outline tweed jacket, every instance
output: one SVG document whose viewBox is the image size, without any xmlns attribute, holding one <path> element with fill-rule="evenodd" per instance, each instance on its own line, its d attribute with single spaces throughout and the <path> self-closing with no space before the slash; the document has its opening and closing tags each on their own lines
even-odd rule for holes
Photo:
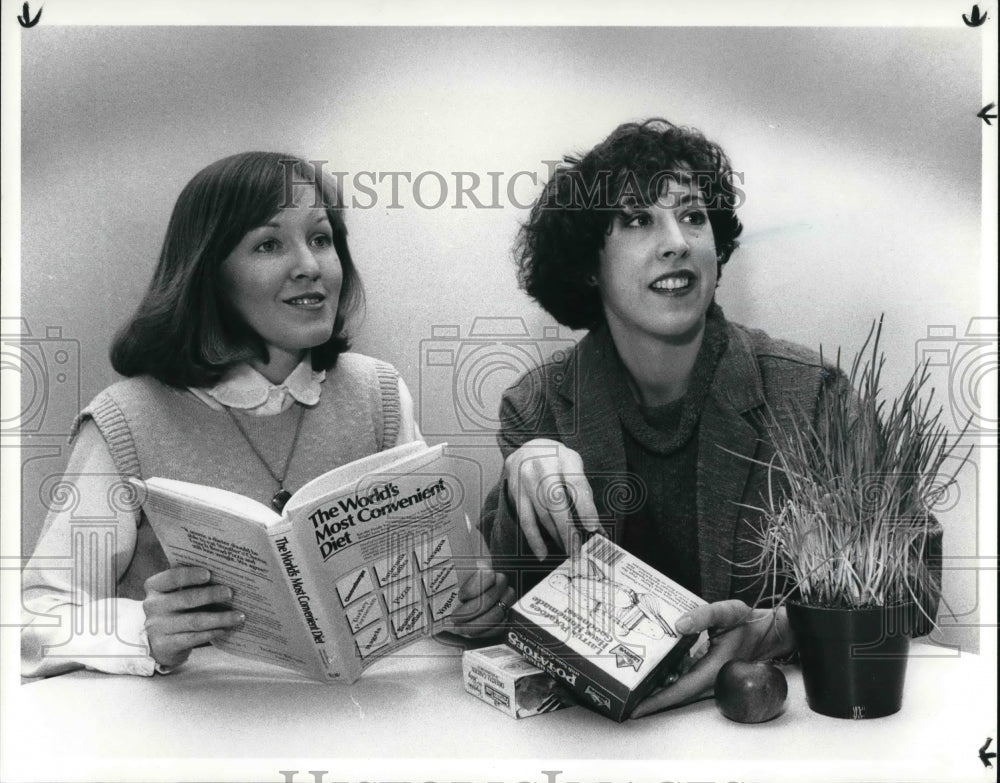
<svg viewBox="0 0 1000 783">
<path fill-rule="evenodd" d="M 816 422 L 824 392 L 847 382 L 843 375 L 823 366 L 817 353 L 793 344 L 772 339 L 766 333 L 727 322 L 728 345 L 720 359 L 697 425 L 697 525 L 702 595 L 709 602 L 735 597 L 753 604 L 761 588 L 739 564 L 750 564 L 758 550 L 752 541 L 761 523 L 759 508 L 769 485 L 767 462 L 773 453 L 767 437 L 763 414 L 768 411 L 781 422 Z M 558 441 L 579 453 L 605 528 L 620 541 L 629 496 L 636 490 L 629 484 L 639 479 L 627 473 L 622 426 L 606 375 L 613 363 L 605 353 L 614 349 L 608 334 L 590 333 L 560 361 L 551 361 L 527 373 L 502 396 L 498 440 L 504 458 L 531 439 L 546 438 Z M 486 499 L 480 527 L 489 545 L 495 570 L 506 573 L 519 594 L 530 588 L 565 557 L 543 531 L 549 551 L 558 553 L 539 563 L 526 543 L 507 492 L 504 476 Z"/>
</svg>

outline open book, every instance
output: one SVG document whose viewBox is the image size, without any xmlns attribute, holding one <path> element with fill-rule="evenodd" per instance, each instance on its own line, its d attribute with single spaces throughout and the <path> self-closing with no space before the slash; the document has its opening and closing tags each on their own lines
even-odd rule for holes
<svg viewBox="0 0 1000 783">
<path fill-rule="evenodd" d="M 132 481 L 144 496 L 143 508 L 172 566 L 203 566 L 212 572 L 212 583 L 229 586 L 235 595 L 229 605 L 246 615 L 245 625 L 213 644 L 231 653 L 276 664 L 327 682 L 354 682 L 371 663 L 425 635 L 455 607 L 463 568 L 472 569 L 475 562 L 474 539 L 461 505 L 472 485 L 478 490 L 478 464 L 448 453 L 444 444 L 430 448 L 418 441 L 364 458 L 317 477 L 293 494 L 280 515 L 254 500 L 221 489 L 162 478 Z"/>
<path fill-rule="evenodd" d="M 706 602 L 601 535 L 593 535 L 582 547 L 578 556 L 564 562 L 511 607 L 505 642 L 532 663 L 570 687 L 577 695 L 579 702 L 617 721 L 625 720 L 641 699 L 672 673 L 680 673 L 708 649 L 707 633 L 683 635 L 674 629 L 677 618 Z"/>
</svg>

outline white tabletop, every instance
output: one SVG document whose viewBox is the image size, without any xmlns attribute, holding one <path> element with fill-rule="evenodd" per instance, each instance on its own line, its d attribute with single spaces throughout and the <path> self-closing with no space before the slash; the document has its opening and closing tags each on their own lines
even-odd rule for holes
<svg viewBox="0 0 1000 783">
<path fill-rule="evenodd" d="M 790 690 L 786 711 L 774 721 L 757 725 L 735 724 L 721 715 L 711 700 L 619 725 L 580 707 L 515 721 L 463 691 L 459 648 L 429 638 L 373 667 L 353 686 L 320 685 L 283 670 L 234 658 L 211 648 L 196 650 L 187 664 L 171 675 L 144 678 L 80 672 L 23 685 L 6 695 L 2 779 L 238 780 L 316 781 L 308 770 L 326 771 L 319 783 L 353 780 L 407 780 L 420 772 L 452 775 L 445 779 L 571 783 L 623 780 L 996 780 L 995 770 L 984 769 L 976 751 L 996 728 L 996 697 L 992 668 L 980 657 L 917 643 L 912 649 L 902 712 L 879 720 L 849 721 L 824 717 L 808 710 L 798 668 L 786 667 Z M 300 771 L 289 779 L 280 770 Z M 396 777 L 378 777 L 383 768 Z"/>
</svg>

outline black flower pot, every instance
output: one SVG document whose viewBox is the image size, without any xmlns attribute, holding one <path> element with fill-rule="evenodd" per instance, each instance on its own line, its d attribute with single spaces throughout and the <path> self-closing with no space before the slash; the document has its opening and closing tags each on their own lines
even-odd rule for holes
<svg viewBox="0 0 1000 783">
<path fill-rule="evenodd" d="M 789 622 L 797 640 L 808 704 L 813 711 L 832 717 L 866 720 L 896 713 L 901 707 L 910 635 L 915 613 L 912 606 L 853 609 L 835 609 L 789 604 L 787 609 Z"/>
</svg>

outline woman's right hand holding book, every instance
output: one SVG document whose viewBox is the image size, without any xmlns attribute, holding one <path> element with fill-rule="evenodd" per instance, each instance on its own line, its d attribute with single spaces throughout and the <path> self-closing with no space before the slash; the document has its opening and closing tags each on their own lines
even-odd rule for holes
<svg viewBox="0 0 1000 783">
<path fill-rule="evenodd" d="M 146 616 L 145 628 L 151 655 L 160 667 L 174 667 L 184 662 L 193 648 L 206 644 L 239 627 L 246 619 L 241 612 L 229 609 L 219 610 L 218 605 L 232 600 L 232 590 L 226 586 L 210 584 L 211 572 L 201 567 L 180 566 L 162 571 L 148 578 L 145 583 L 146 595 L 143 606 Z"/>
</svg>

